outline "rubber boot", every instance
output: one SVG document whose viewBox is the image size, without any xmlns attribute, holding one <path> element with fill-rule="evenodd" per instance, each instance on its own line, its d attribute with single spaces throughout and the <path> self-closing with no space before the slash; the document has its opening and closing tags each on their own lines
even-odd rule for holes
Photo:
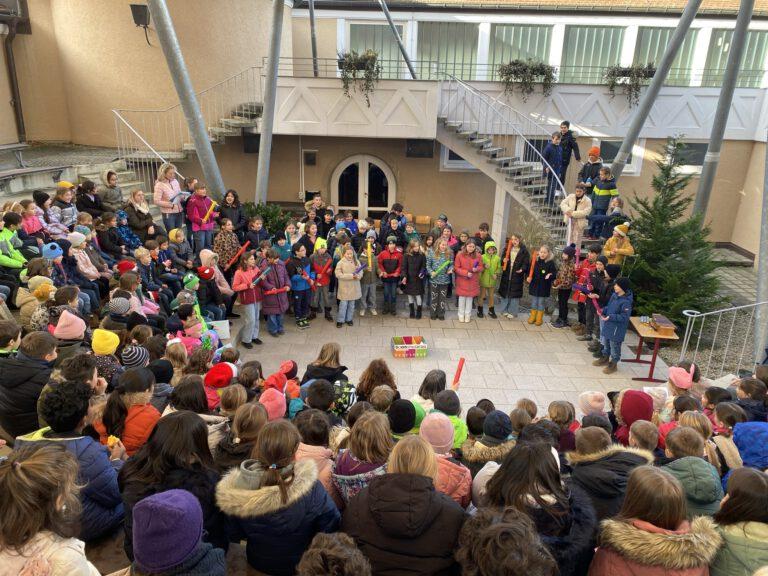
<svg viewBox="0 0 768 576">
<path fill-rule="evenodd" d="M 317 307 L 310 307 L 310 313 L 308 317 L 308 320 L 312 320 L 316 318 L 318 309 Z"/>
<path fill-rule="evenodd" d="M 416 319 L 422 319 L 422 307 L 420 304 L 416 309 Z"/>
<path fill-rule="evenodd" d="M 409 304 L 409 318 L 413 319 L 414 317 L 415 319 L 415 305 L 413 304 Z"/>
<path fill-rule="evenodd" d="M 488 317 L 494 319 L 498 318 L 497 317 L 495 310 L 493 306 L 490 306 L 488 310 Z"/>
<path fill-rule="evenodd" d="M 536 318 L 535 325 L 540 327 L 543 323 L 544 316 L 544 312 L 543 310 L 540 310 L 536 311 Z"/>
<path fill-rule="evenodd" d="M 477 308 L 477 317 L 480 318 L 484 318 L 484 314 L 483 307 L 482 305 L 478 305 Z"/>
<path fill-rule="evenodd" d="M 332 321 L 334 320 L 331 314 L 332 307 L 325 307 L 324 310 L 324 316 L 327 321 Z"/>
<path fill-rule="evenodd" d="M 532 309 L 528 320 L 528 324 L 534 324 L 536 320 L 537 316 L 537 311 Z"/>
</svg>

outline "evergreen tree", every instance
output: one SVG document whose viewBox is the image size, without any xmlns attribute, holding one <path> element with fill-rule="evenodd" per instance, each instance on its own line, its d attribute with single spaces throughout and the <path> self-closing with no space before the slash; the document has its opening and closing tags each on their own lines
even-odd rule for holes
<svg viewBox="0 0 768 576">
<path fill-rule="evenodd" d="M 636 217 L 630 229 L 630 237 L 638 258 L 629 275 L 633 285 L 636 315 L 663 314 L 678 324 L 684 322 L 682 312 L 687 309 L 706 311 L 716 308 L 722 301 L 718 294 L 719 280 L 713 271 L 720 265 L 713 257 L 713 246 L 708 240 L 710 229 L 703 224 L 703 215 L 685 215 L 694 198 L 683 194 L 693 177 L 689 174 L 682 174 L 680 170 L 686 158 L 685 143 L 677 137 L 669 139 L 663 148 L 663 157 L 656 162 L 658 171 L 653 177 L 652 186 L 655 192 L 653 197 L 646 199 L 636 197 L 632 204 Z"/>
</svg>

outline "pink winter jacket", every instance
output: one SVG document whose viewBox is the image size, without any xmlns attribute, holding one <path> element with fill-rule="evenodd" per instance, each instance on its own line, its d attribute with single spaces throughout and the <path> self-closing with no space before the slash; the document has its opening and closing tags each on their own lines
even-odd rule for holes
<svg viewBox="0 0 768 576">
<path fill-rule="evenodd" d="M 320 446 L 314 446 L 300 443 L 296 456 L 296 461 L 305 460 L 312 460 L 316 463 L 318 471 L 318 479 L 336 504 L 339 509 L 342 509 L 343 503 L 340 495 L 332 483 L 333 453 L 330 449 Z"/>
<path fill-rule="evenodd" d="M 77 263 L 78 270 L 89 280 L 96 280 L 101 276 L 97 268 L 95 267 L 85 251 L 78 249 L 73 249 L 72 253 Z"/>
<path fill-rule="evenodd" d="M 182 211 L 181 203 L 175 203 L 171 200 L 181 192 L 180 186 L 178 180 L 174 179 L 172 181 L 158 180 L 155 183 L 153 195 L 153 202 L 160 207 L 161 213 L 169 214 L 178 213 Z"/>
<path fill-rule="evenodd" d="M 193 194 L 188 200 L 186 209 L 188 218 L 192 223 L 192 232 L 213 230 L 215 226 L 215 221 L 219 213 L 213 211 L 207 221 L 203 223 L 203 219 L 211 206 L 212 201 L 209 197 Z"/>
<path fill-rule="evenodd" d="M 438 469 L 438 477 L 436 488 L 440 492 L 447 495 L 463 508 L 467 507 L 471 500 L 471 495 L 472 479 L 470 470 L 466 467 L 452 460 L 447 456 L 437 455 Z"/>
<path fill-rule="evenodd" d="M 479 295 L 480 287 L 480 277 L 483 270 L 482 257 L 477 251 L 472 257 L 462 250 L 456 256 L 454 262 L 455 286 L 455 292 L 457 296 L 472 297 Z"/>
</svg>

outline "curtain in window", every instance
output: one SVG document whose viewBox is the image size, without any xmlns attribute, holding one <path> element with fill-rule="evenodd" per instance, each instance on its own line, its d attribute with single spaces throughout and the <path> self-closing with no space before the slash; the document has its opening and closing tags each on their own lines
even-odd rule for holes
<svg viewBox="0 0 768 576">
<path fill-rule="evenodd" d="M 496 79 L 496 71 L 499 65 L 518 59 L 526 60 L 531 59 L 547 63 L 549 58 L 552 30 L 550 26 L 505 24 L 493 24 L 491 28 L 491 34 L 489 52 L 489 62 L 491 70 L 487 77 Z"/>
<path fill-rule="evenodd" d="M 658 65 L 674 32 L 674 28 L 656 27 L 640 27 L 637 40 L 633 62 L 636 65 L 644 65 L 648 63 Z M 693 59 L 696 40 L 699 30 L 690 28 L 673 63 L 667 79 L 666 84 L 676 86 L 690 86 Z"/>
<path fill-rule="evenodd" d="M 559 79 L 560 83 L 597 84 L 603 81 L 604 67 L 619 65 L 624 32 L 624 27 L 596 26 L 566 26 L 565 37 Z"/>
<path fill-rule="evenodd" d="M 741 64 L 737 87 L 760 87 L 762 80 L 765 59 L 768 46 L 768 31 L 749 30 L 747 37 L 747 44 Z M 723 74 L 726 67 L 728 55 L 730 50 L 733 30 L 715 29 L 712 33 L 712 37 L 708 53 L 705 74 L 702 84 L 704 86 L 716 87 L 722 85 Z"/>
<path fill-rule="evenodd" d="M 382 67 L 382 78 L 400 78 L 407 73 L 407 66 L 403 60 L 396 40 L 388 24 L 350 23 L 350 42 L 349 49 L 361 53 L 368 49 L 376 51 Z M 403 25 L 396 25 L 399 34 L 403 39 Z"/>
<path fill-rule="evenodd" d="M 435 22 L 418 22 L 417 59 L 423 69 L 428 64 L 435 69 L 430 70 L 430 77 L 436 77 L 438 63 L 441 70 L 464 80 L 475 79 L 479 24 L 475 23 Z"/>
</svg>

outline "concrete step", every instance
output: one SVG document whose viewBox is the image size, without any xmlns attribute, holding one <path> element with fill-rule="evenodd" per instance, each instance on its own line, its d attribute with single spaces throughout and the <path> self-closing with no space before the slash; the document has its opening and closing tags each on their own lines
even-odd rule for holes
<svg viewBox="0 0 768 576">
<path fill-rule="evenodd" d="M 482 154 L 489 156 L 495 156 L 495 155 L 503 153 L 506 149 L 503 147 L 490 147 L 486 148 L 483 148 L 481 151 Z"/>
<path fill-rule="evenodd" d="M 145 162 L 150 161 L 159 163 L 160 161 L 155 154 L 149 151 L 137 151 L 126 155 L 123 159 L 128 162 Z M 181 162 L 188 159 L 188 153 L 184 151 L 159 151 L 158 153 L 169 162 Z"/>
<path fill-rule="evenodd" d="M 520 183 L 531 183 L 534 181 L 546 183 L 546 180 L 542 180 L 540 175 L 535 172 L 530 172 L 526 173 L 518 174 L 507 178 L 505 180 Z"/>
<path fill-rule="evenodd" d="M 102 185 L 101 178 L 101 171 L 97 172 L 86 172 L 80 171 L 78 174 L 78 181 L 81 183 L 87 180 L 95 182 L 98 186 Z M 118 181 L 120 182 L 132 180 L 136 177 L 133 171 L 125 169 L 126 170 L 114 170 L 118 177 Z"/>
<path fill-rule="evenodd" d="M 220 120 L 220 124 L 225 127 L 236 129 L 242 128 L 257 127 L 259 123 L 259 118 L 248 118 L 240 116 L 234 116 L 229 118 L 223 118 Z"/>
<path fill-rule="evenodd" d="M 236 106 L 233 112 L 233 115 L 243 116 L 250 117 L 260 117 L 263 112 L 263 104 L 259 102 L 246 102 Z"/>
<path fill-rule="evenodd" d="M 478 134 L 477 131 L 473 131 L 469 130 L 471 131 L 462 131 L 458 132 L 458 135 L 463 138 L 470 139 L 470 140 L 476 138 Z"/>
<path fill-rule="evenodd" d="M 517 157 L 507 156 L 496 156 L 488 159 L 488 163 L 493 163 L 503 167 L 504 166 L 517 160 Z"/>
<path fill-rule="evenodd" d="M 208 128 L 209 134 L 219 140 L 221 140 L 229 136 L 240 136 L 240 130 L 236 128 L 220 126 L 212 126 Z"/>
<path fill-rule="evenodd" d="M 497 169 L 497 171 L 505 173 L 513 174 L 517 174 L 532 173 L 533 171 L 529 165 L 525 164 L 515 164 Z"/>
<path fill-rule="evenodd" d="M 462 123 L 463 122 L 457 121 L 445 121 L 445 126 L 450 129 L 456 129 L 457 132 L 460 127 L 461 127 Z"/>
<path fill-rule="evenodd" d="M 482 148 L 488 145 L 492 144 L 492 142 L 493 142 L 491 138 L 477 138 L 479 139 L 472 140 L 468 143 L 474 147 L 478 148 Z"/>
</svg>

